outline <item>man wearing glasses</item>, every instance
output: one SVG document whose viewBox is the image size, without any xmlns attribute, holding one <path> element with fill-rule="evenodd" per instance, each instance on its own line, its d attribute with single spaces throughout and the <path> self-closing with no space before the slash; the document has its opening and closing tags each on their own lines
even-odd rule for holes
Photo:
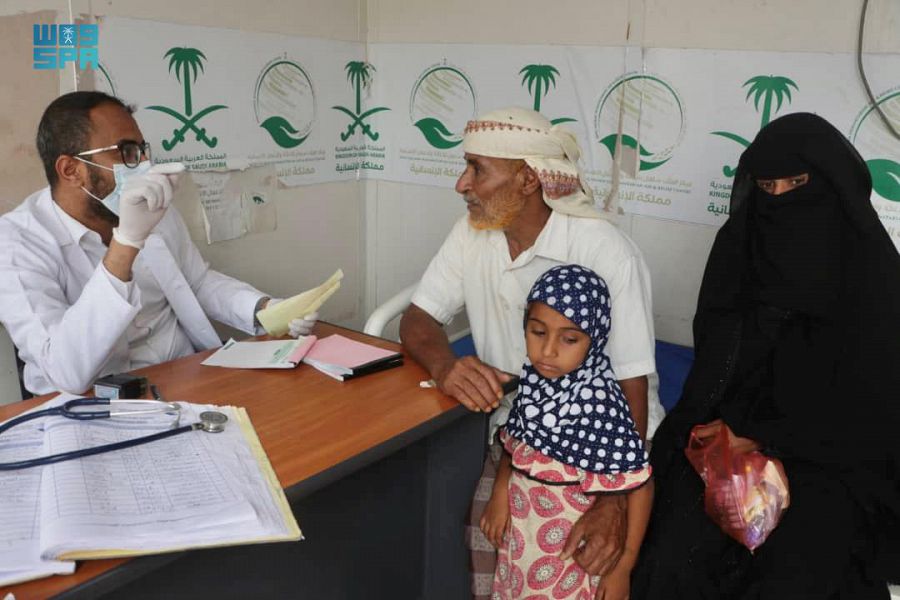
<svg viewBox="0 0 900 600">
<path fill-rule="evenodd" d="M 271 300 L 251 286 L 208 268 L 192 241 L 178 212 L 169 206 L 178 175 L 184 168 L 179 164 L 151 165 L 149 147 L 132 115 L 132 110 L 118 99 L 98 92 L 75 92 L 61 96 L 47 107 L 38 128 L 37 145 L 49 186 L 29 196 L 17 209 L 0 217 L 0 321 L 9 332 L 25 364 L 24 385 L 31 393 L 40 394 L 58 390 L 81 394 L 99 377 L 152 365 L 222 344 L 210 323 L 210 318 L 252 334 L 256 330 L 255 312 Z M 293 335 L 308 334 L 315 319 L 295 319 L 291 328 Z"/>
</svg>

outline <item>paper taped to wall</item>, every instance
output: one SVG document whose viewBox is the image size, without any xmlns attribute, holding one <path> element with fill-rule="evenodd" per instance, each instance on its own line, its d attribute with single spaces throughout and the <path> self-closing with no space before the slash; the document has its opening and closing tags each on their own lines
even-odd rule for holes
<svg viewBox="0 0 900 600">
<path fill-rule="evenodd" d="M 256 316 L 259 322 L 265 329 L 268 334 L 274 336 L 282 336 L 288 332 L 288 325 L 291 320 L 303 317 L 318 310 L 328 298 L 340 288 L 340 282 L 343 277 L 342 269 L 338 269 L 327 281 L 315 288 L 308 290 L 281 302 L 272 307 L 259 311 Z"/>
</svg>

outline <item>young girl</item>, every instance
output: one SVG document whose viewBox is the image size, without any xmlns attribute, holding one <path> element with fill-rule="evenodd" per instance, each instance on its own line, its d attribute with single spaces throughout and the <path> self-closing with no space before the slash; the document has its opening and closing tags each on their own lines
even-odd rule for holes
<svg viewBox="0 0 900 600">
<path fill-rule="evenodd" d="M 525 318 L 527 358 L 522 370 L 520 386 L 501 439 L 505 450 L 490 500 L 480 524 L 486 536 L 499 549 L 492 599 L 501 600 L 526 597 L 587 600 L 624 600 L 629 594 L 630 577 L 646 527 L 652 500 L 652 480 L 643 441 L 637 432 L 630 410 L 604 351 L 610 328 L 610 298 L 605 282 L 594 271 L 575 265 L 553 267 L 537 280 L 529 295 Z M 602 578 L 591 577 L 571 558 L 565 561 L 558 558 L 573 524 L 594 503 L 596 493 L 628 491 L 627 534 L 624 554 L 612 571 Z"/>
</svg>

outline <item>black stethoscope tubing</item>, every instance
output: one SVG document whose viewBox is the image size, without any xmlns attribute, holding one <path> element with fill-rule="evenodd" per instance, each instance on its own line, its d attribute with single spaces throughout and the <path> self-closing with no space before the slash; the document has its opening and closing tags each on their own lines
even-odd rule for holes
<svg viewBox="0 0 900 600">
<path fill-rule="evenodd" d="M 153 434 L 119 442 L 20 461 L 5 463 L 0 463 L 0 471 L 8 471 L 52 464 L 132 447 L 167 438 L 189 431 L 203 428 L 201 422 L 182 426 Z M 69 401 L 59 406 L 29 413 L 14 418 L 0 425 L 0 434 L 20 424 L 37 418 L 49 416 L 58 416 L 78 420 L 88 420 L 108 418 L 112 416 L 110 410 L 100 411 L 76 411 L 71 409 L 80 406 L 106 406 L 110 405 L 110 400 L 105 398 L 82 398 Z"/>
</svg>

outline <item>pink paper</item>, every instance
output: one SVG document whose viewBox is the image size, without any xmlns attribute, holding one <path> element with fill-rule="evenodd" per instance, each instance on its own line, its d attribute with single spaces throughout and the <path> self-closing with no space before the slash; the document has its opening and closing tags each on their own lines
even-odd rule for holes
<svg viewBox="0 0 900 600">
<path fill-rule="evenodd" d="M 355 368 L 373 361 L 398 354 L 395 352 L 352 340 L 338 334 L 333 334 L 317 341 L 306 355 L 306 358 L 351 369 Z"/>
<path fill-rule="evenodd" d="M 287 361 L 295 364 L 299 364 L 309 351 L 313 347 L 317 340 L 316 336 L 311 335 L 307 337 L 305 342 L 299 345 L 287 359 Z"/>
</svg>

